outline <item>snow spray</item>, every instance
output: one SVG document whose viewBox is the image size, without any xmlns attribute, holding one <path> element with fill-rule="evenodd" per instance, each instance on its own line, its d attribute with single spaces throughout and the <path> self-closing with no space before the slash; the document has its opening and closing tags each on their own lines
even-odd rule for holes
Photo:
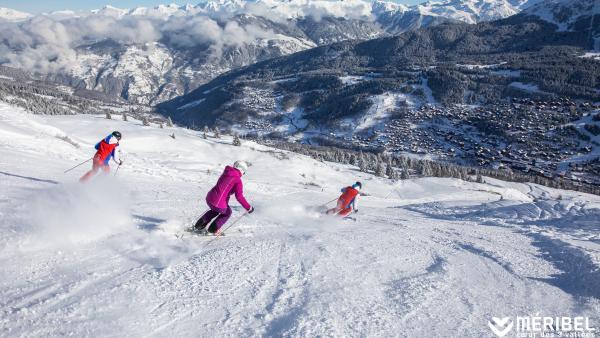
<svg viewBox="0 0 600 338">
<path fill-rule="evenodd" d="M 128 194 L 113 180 L 108 177 L 99 176 L 87 184 L 75 183 L 55 186 L 48 189 L 36 191 L 31 203 L 30 212 L 28 216 L 32 241 L 44 246 L 56 244 L 78 244 L 92 241 L 123 230 L 132 226 L 127 200 Z"/>
</svg>

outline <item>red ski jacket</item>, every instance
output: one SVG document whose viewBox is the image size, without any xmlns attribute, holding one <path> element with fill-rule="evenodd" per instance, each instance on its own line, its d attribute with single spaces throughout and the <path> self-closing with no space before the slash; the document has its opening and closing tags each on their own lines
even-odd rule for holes
<svg viewBox="0 0 600 338">
<path fill-rule="evenodd" d="M 96 144 L 95 148 L 97 151 L 94 157 L 98 161 L 103 162 L 104 165 L 108 165 L 110 159 L 115 157 L 115 149 L 119 144 L 115 137 L 111 134 L 101 141 Z"/>
<path fill-rule="evenodd" d="M 350 186 L 343 189 L 342 190 L 343 194 L 339 197 L 338 201 L 338 205 L 341 205 L 345 209 L 349 207 L 354 204 L 356 198 L 359 193 L 359 191 Z"/>
</svg>

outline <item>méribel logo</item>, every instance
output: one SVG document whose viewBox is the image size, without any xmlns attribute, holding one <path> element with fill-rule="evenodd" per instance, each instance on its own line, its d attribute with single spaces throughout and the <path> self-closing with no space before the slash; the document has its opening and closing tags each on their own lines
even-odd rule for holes
<svg viewBox="0 0 600 338">
<path fill-rule="evenodd" d="M 513 322 L 510 317 L 506 317 L 502 318 L 492 317 L 492 321 L 488 321 L 488 325 L 495 335 L 496 334 L 499 338 L 504 337 L 507 333 L 511 331 L 513 327 Z"/>
</svg>

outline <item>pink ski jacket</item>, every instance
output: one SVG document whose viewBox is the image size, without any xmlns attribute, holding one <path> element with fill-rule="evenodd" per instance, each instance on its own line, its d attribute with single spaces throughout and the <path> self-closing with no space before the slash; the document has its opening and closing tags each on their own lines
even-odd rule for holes
<svg viewBox="0 0 600 338">
<path fill-rule="evenodd" d="M 224 209 L 228 207 L 230 196 L 235 193 L 236 198 L 241 205 L 247 210 L 251 210 L 251 207 L 243 195 L 243 186 L 241 178 L 242 175 L 240 171 L 230 166 L 226 166 L 225 170 L 219 179 L 216 185 L 211 189 L 207 195 L 206 200 L 209 205 Z"/>
</svg>

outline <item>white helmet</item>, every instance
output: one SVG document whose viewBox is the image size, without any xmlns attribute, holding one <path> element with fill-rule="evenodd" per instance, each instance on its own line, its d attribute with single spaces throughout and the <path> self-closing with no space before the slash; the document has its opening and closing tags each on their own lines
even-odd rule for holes
<svg viewBox="0 0 600 338">
<path fill-rule="evenodd" d="M 248 163 L 244 161 L 239 160 L 234 163 L 233 167 L 241 171 L 242 175 L 243 175 L 247 172 L 248 168 Z"/>
</svg>

